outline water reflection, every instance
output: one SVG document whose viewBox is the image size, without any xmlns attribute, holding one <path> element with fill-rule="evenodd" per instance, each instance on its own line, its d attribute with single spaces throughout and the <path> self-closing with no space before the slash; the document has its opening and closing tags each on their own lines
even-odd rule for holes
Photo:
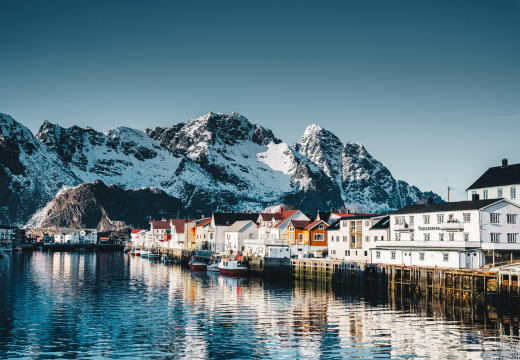
<svg viewBox="0 0 520 360">
<path fill-rule="evenodd" d="M 198 273 L 185 270 L 178 265 L 166 266 L 156 261 L 130 257 L 121 253 L 15 253 L 0 261 L 0 302 L 2 309 L 0 320 L 0 358 L 106 358 L 139 357 L 159 358 L 276 359 L 394 358 L 419 357 L 430 359 L 457 359 L 518 358 L 518 304 L 462 302 L 455 303 L 432 299 L 398 296 L 393 298 L 384 287 L 353 283 L 338 286 L 305 282 L 278 283 L 257 278 L 234 278 L 212 273 Z"/>
</svg>

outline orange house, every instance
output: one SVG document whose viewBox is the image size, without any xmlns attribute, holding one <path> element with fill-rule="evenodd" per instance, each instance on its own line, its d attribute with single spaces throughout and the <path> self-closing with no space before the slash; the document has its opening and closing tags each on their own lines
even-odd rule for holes
<svg viewBox="0 0 520 360">
<path fill-rule="evenodd" d="M 291 254 L 295 254 L 307 252 L 319 251 L 327 249 L 327 238 L 325 229 L 327 229 L 329 225 L 323 220 L 308 221 L 304 220 L 291 220 L 288 225 L 289 244 L 291 248 Z"/>
</svg>

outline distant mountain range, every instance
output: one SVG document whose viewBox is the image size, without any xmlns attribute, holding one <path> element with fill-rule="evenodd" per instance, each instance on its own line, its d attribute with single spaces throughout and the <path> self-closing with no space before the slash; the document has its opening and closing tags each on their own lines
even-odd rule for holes
<svg viewBox="0 0 520 360">
<path fill-rule="evenodd" d="M 308 126 L 300 140 L 291 146 L 276 138 L 271 130 L 249 122 L 245 117 L 235 113 L 230 115 L 210 113 L 197 119 L 167 127 L 139 130 L 120 126 L 104 134 L 91 129 L 74 126 L 66 128 L 45 121 L 36 135 L 8 115 L 0 115 L 0 223 L 39 226 L 86 226 L 124 224 L 140 224 L 150 218 L 210 215 L 212 211 L 259 211 L 273 204 L 293 205 L 308 213 L 344 207 L 357 211 L 384 213 L 418 202 L 431 195 L 436 202 L 443 202 L 439 196 L 431 192 L 423 192 L 403 181 L 395 179 L 384 165 L 372 157 L 360 143 L 342 143 L 337 136 L 317 125 Z"/>
</svg>

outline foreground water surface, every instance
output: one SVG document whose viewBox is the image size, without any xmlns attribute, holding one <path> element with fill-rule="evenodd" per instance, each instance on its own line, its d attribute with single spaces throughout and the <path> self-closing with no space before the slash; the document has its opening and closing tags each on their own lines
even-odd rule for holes
<svg viewBox="0 0 520 360">
<path fill-rule="evenodd" d="M 298 282 L 274 282 L 256 278 L 234 278 L 212 273 L 193 273 L 176 265 L 164 265 L 157 261 L 131 257 L 122 253 L 25 253 L 14 253 L 5 259 L 0 259 L 0 358 L 145 358 L 228 359 L 400 359 L 416 357 L 430 359 L 520 359 L 517 306 L 469 305 L 423 300 L 397 299 L 387 296 L 383 290 L 356 285 L 338 288 Z"/>
</svg>

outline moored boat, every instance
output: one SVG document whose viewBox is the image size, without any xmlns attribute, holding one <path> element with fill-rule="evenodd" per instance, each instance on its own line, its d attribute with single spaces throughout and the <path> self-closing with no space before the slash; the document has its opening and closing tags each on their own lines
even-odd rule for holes
<svg viewBox="0 0 520 360">
<path fill-rule="evenodd" d="M 21 246 L 17 246 L 13 248 L 13 251 L 22 251 L 22 247 Z"/>
<path fill-rule="evenodd" d="M 207 264 L 202 257 L 199 257 L 193 256 L 190 261 L 189 264 L 191 270 L 196 271 L 203 271 L 207 270 Z"/>
<path fill-rule="evenodd" d="M 167 263 L 171 262 L 171 259 L 165 254 L 164 253 L 161 257 L 161 261 Z"/>
<path fill-rule="evenodd" d="M 218 267 L 218 270 L 219 268 L 221 274 L 234 275 L 245 275 L 247 271 L 247 267 L 244 265 L 239 261 L 235 259 L 231 259 L 227 258 L 226 259 L 222 259 Z"/>
<path fill-rule="evenodd" d="M 212 260 L 207 266 L 207 271 L 214 272 L 219 272 L 219 262 L 216 260 Z"/>
<path fill-rule="evenodd" d="M 137 256 L 141 256 L 141 250 L 139 249 L 135 249 L 135 254 L 133 255 Z"/>
<path fill-rule="evenodd" d="M 160 259 L 161 255 L 159 253 L 156 249 L 152 249 L 148 254 L 148 258 L 151 259 Z"/>
<path fill-rule="evenodd" d="M 141 250 L 140 255 L 143 258 L 148 258 L 149 256 L 149 252 L 146 250 Z"/>
</svg>

